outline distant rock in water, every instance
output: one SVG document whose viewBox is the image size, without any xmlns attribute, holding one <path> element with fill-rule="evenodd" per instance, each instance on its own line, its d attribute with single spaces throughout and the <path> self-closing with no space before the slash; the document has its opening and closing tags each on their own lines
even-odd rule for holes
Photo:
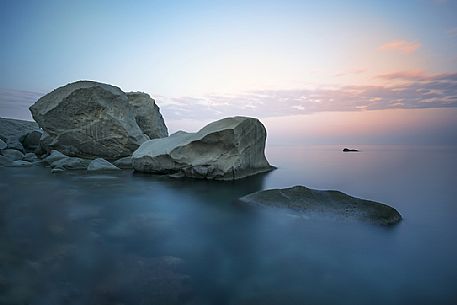
<svg viewBox="0 0 457 305">
<path fill-rule="evenodd" d="M 344 152 L 359 152 L 359 150 L 355 149 L 344 148 L 343 151 Z"/>
<path fill-rule="evenodd" d="M 174 174 L 174 176 L 221 180 L 233 180 L 271 170 L 272 168 L 266 159 L 264 153 L 266 137 L 266 129 L 258 119 L 243 117 L 233 117 L 219 120 L 206 126 L 196 133 L 178 132 L 166 138 L 150 140 L 142 144 L 132 155 L 132 161 L 135 171 L 160 174 Z"/>
<path fill-rule="evenodd" d="M 128 156 L 144 142 L 153 138 L 167 137 L 168 132 L 158 107 L 153 99 L 144 93 L 124 93 L 120 88 L 106 84 L 90 81 L 78 81 L 56 89 L 38 100 L 35 104 L 30 107 L 33 117 L 41 128 L 47 133 L 46 146 L 47 150 L 56 149 L 69 156 L 88 157 L 101 157 L 112 160 Z"/>
<path fill-rule="evenodd" d="M 356 220 L 383 225 L 392 225 L 398 223 L 402 218 L 398 211 L 388 205 L 358 198 L 353 197 L 338 191 L 325 191 L 310 189 L 303 186 L 296 186 L 290 188 L 265 190 L 250 194 L 240 198 L 240 202 L 258 206 L 264 206 L 280 208 L 286 208 L 313 218 L 327 218 L 346 221 Z"/>
</svg>

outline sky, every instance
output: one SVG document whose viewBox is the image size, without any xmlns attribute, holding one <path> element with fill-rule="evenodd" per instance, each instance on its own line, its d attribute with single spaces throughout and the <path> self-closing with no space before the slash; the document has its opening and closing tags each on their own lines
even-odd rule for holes
<svg viewBox="0 0 457 305">
<path fill-rule="evenodd" d="M 94 80 L 118 86 L 125 91 L 143 91 L 155 98 L 171 130 L 200 128 L 205 123 L 225 116 L 244 115 L 261 118 L 278 141 L 296 134 L 290 141 L 339 141 L 380 143 L 391 142 L 446 143 L 457 143 L 457 27 L 457 0 L 349 1 L 191 1 L 42 1 L 0 0 L 0 116 L 31 119 L 28 107 L 40 97 L 55 88 L 77 80 Z M 328 124 L 340 126 L 329 133 Z M 288 133 L 288 137 L 280 136 L 278 130 Z"/>
</svg>

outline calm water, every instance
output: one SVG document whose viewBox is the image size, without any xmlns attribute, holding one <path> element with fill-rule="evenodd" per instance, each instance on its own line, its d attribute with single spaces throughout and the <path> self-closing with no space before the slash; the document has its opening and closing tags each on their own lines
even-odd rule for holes
<svg viewBox="0 0 457 305">
<path fill-rule="evenodd" d="M 163 177 L 135 175 L 128 171 L 107 175 L 94 175 L 70 173 L 52 176 L 47 168 L 0 168 L 0 304 L 7 304 L 248 304 L 457 304 L 457 147 L 405 146 L 359 146 L 361 153 L 341 153 L 342 146 L 304 146 L 272 147 L 267 150 L 269 161 L 280 168 L 271 173 L 234 182 L 218 182 L 170 179 Z M 320 189 L 338 189 L 351 195 L 389 203 L 403 215 L 404 221 L 398 226 L 388 229 L 365 224 L 349 224 L 305 219 L 278 211 L 246 208 L 236 203 L 235 199 L 245 194 L 266 188 L 294 186 L 298 184 Z"/>
</svg>

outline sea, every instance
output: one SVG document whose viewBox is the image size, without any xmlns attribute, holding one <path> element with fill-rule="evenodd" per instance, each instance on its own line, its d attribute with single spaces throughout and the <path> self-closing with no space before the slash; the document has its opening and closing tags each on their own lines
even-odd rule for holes
<svg viewBox="0 0 457 305">
<path fill-rule="evenodd" d="M 115 173 L 90 174 L 85 172 L 50 173 L 50 168 L 40 166 L 24 168 L 0 168 L 0 304 L 50 305 L 55 304 L 212 304 L 216 305 L 267 304 L 384 304 L 457 304 L 457 146 L 409 145 L 350 145 L 361 152 L 342 153 L 343 145 L 268 145 L 266 152 L 269 162 L 278 168 L 272 172 L 230 182 L 170 178 L 165 176 L 139 174 L 129 170 Z M 289 187 L 299 185 L 322 190 L 338 190 L 353 196 L 389 204 L 400 212 L 403 219 L 398 225 L 387 227 L 355 222 L 338 222 L 293 214 L 286 210 L 248 207 L 236 200 L 241 196 L 265 189 Z"/>
</svg>

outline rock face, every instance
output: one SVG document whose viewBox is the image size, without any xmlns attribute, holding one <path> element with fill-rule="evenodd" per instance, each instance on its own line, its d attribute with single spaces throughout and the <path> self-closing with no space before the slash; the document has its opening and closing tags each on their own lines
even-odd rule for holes
<svg viewBox="0 0 457 305">
<path fill-rule="evenodd" d="M 114 165 L 122 169 L 131 169 L 133 168 L 132 164 L 132 160 L 131 156 L 129 156 L 117 160 L 113 162 Z"/>
<path fill-rule="evenodd" d="M 41 128 L 49 135 L 46 145 L 49 149 L 56 149 L 69 156 L 90 157 L 102 157 L 112 160 L 129 155 L 144 142 L 149 139 L 167 136 L 167 130 L 160 112 L 153 99 L 143 93 L 124 93 L 120 88 L 105 84 L 91 81 L 78 81 L 56 89 L 38 100 L 35 104 L 30 107 L 33 117 Z"/>
<path fill-rule="evenodd" d="M 233 117 L 219 120 L 206 126 L 196 133 L 178 132 L 166 138 L 150 140 L 142 144 L 132 155 L 132 161 L 134 169 L 141 172 L 164 174 L 173 174 L 177 176 L 223 180 L 233 180 L 268 171 L 272 169 L 265 157 L 264 153 L 266 137 L 266 129 L 258 119 L 243 117 Z"/>
<path fill-rule="evenodd" d="M 258 206 L 265 206 L 281 208 L 286 208 L 310 217 L 321 218 L 327 218 L 346 221 L 356 220 L 383 225 L 392 225 L 398 223 L 402 218 L 398 211 L 388 205 L 358 198 L 352 197 L 344 193 L 337 191 L 323 191 L 311 189 L 301 186 L 294 186 L 296 187 L 281 189 L 272 189 L 249 194 L 239 199 L 241 202 Z"/>
<path fill-rule="evenodd" d="M 1 149 L 5 149 L 4 145 L 6 144 L 8 148 L 15 149 L 24 152 L 26 152 L 22 142 L 25 138 L 28 141 L 26 146 L 33 142 L 33 136 L 27 138 L 28 135 L 33 132 L 40 133 L 38 125 L 34 122 L 14 119 L 4 118 L 0 118 L 0 139 L 3 143 L 0 142 Z"/>
</svg>

